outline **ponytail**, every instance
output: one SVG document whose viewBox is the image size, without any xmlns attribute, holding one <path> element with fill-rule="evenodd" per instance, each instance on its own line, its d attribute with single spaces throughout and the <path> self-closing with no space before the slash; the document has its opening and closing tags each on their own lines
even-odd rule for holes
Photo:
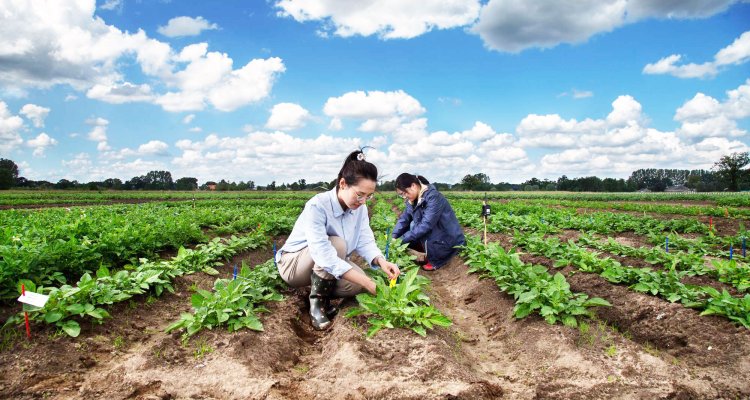
<svg viewBox="0 0 750 400">
<path fill-rule="evenodd" d="M 403 191 L 410 187 L 413 184 L 425 185 L 429 185 L 430 183 L 426 178 L 420 175 L 414 175 L 407 173 L 401 173 L 397 178 L 395 184 L 396 188 Z"/>
<path fill-rule="evenodd" d="M 373 164 L 365 160 L 365 155 L 363 151 L 358 150 L 349 154 L 345 160 L 343 165 L 338 175 L 336 182 L 337 188 L 342 178 L 343 178 L 347 185 L 357 185 L 361 179 L 368 179 L 377 182 L 378 174 L 377 167 Z"/>
</svg>

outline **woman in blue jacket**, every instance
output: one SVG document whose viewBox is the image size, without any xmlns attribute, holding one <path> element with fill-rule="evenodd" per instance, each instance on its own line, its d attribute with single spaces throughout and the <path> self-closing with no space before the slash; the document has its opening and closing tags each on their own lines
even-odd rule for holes
<svg viewBox="0 0 750 400">
<path fill-rule="evenodd" d="M 445 265 L 458 251 L 455 247 L 465 244 L 465 236 L 452 208 L 444 196 L 422 176 L 403 173 L 397 177 L 395 186 L 398 195 L 406 201 L 406 208 L 399 218 L 393 232 L 393 238 L 399 238 L 404 242 L 409 244 L 409 248 L 415 251 L 418 257 L 417 262 L 423 265 L 423 270 L 435 270 Z"/>
</svg>

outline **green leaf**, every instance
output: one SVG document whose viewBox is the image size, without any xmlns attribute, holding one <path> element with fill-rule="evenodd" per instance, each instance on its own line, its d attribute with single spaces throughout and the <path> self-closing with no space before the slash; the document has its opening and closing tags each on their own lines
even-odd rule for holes
<svg viewBox="0 0 750 400">
<path fill-rule="evenodd" d="M 97 278 L 103 278 L 108 277 L 110 276 L 110 272 L 108 268 L 106 266 L 102 265 L 99 268 L 96 273 Z"/>
<path fill-rule="evenodd" d="M 412 327 L 412 330 L 418 334 L 423 337 L 425 337 L 427 333 L 424 327 L 419 325 L 417 325 Z"/>
<path fill-rule="evenodd" d="M 563 318 L 562 321 L 565 326 L 572 327 L 577 327 L 578 325 L 576 318 L 572 316 L 567 316 Z"/>
<path fill-rule="evenodd" d="M 58 321 L 63 318 L 63 314 L 60 312 L 56 311 L 52 311 L 45 314 L 44 320 L 48 323 L 53 323 Z"/>
<path fill-rule="evenodd" d="M 607 300 L 597 297 L 593 297 L 595 298 L 590 298 L 583 303 L 584 308 L 585 307 L 600 306 L 611 306 L 611 305 Z"/>
<path fill-rule="evenodd" d="M 65 333 L 72 337 L 78 337 L 80 333 L 81 329 L 79 324 L 75 321 L 69 320 L 64 323 L 61 327 Z"/>
<path fill-rule="evenodd" d="M 66 310 L 72 314 L 80 314 L 84 313 L 85 310 L 84 305 L 76 303 L 66 307 Z"/>
</svg>

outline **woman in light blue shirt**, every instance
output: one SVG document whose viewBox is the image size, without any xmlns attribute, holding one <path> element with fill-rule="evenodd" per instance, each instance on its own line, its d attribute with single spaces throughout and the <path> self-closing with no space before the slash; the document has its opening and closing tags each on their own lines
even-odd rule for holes
<svg viewBox="0 0 750 400">
<path fill-rule="evenodd" d="M 355 251 L 372 266 L 378 265 L 390 279 L 395 279 L 400 273 L 398 266 L 386 260 L 377 246 L 369 222 L 366 201 L 370 199 L 375 191 L 378 172 L 375 166 L 365 160 L 363 151 L 355 151 L 348 156 L 338 175 L 336 188 L 317 195 L 307 202 L 303 211 L 298 218 L 289 237 L 277 254 L 277 263 L 281 277 L 292 287 L 303 287 L 311 284 L 310 301 L 310 313 L 313 326 L 317 329 L 328 329 L 337 310 L 330 305 L 331 297 L 350 297 L 365 291 L 375 295 L 376 285 L 359 266 L 349 260 L 349 256 Z"/>
</svg>

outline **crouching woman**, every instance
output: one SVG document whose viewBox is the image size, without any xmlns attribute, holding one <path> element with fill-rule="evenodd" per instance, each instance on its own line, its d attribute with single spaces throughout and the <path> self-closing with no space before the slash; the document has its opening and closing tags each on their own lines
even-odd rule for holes
<svg viewBox="0 0 750 400">
<path fill-rule="evenodd" d="M 422 264 L 422 269 L 430 271 L 438 269 L 445 265 L 458 251 L 455 247 L 465 244 L 465 236 L 452 208 L 444 196 L 422 176 L 403 173 L 397 177 L 395 186 L 398 195 L 406 201 L 406 210 L 400 215 L 392 234 L 392 238 L 400 238 L 403 242 L 408 243 L 412 253 L 417 256 L 417 263 Z"/>
<path fill-rule="evenodd" d="M 313 327 L 320 330 L 328 328 L 337 310 L 330 302 L 331 298 L 350 297 L 366 291 L 375 295 L 377 285 L 348 257 L 355 251 L 371 266 L 379 266 L 390 279 L 394 279 L 401 273 L 396 265 L 386 260 L 377 246 L 369 222 L 366 201 L 372 198 L 376 185 L 378 172 L 376 166 L 366 161 L 363 152 L 355 151 L 347 157 L 338 175 L 336 188 L 315 196 L 307 202 L 303 211 L 299 216 L 288 239 L 276 255 L 279 272 L 283 280 L 292 287 L 310 286 L 310 314 Z"/>
</svg>

